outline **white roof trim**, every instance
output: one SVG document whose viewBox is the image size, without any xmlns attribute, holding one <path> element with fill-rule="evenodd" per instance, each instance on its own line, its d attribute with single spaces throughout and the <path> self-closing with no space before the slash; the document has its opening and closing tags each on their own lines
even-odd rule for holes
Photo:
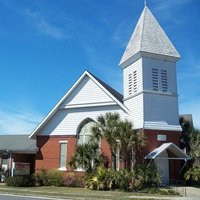
<svg viewBox="0 0 200 200">
<path fill-rule="evenodd" d="M 181 126 L 177 124 L 178 125 L 173 125 L 169 124 L 165 121 L 144 121 L 144 127 L 143 127 L 144 129 L 157 130 L 162 130 L 175 131 L 179 132 L 183 130 L 182 129 Z"/>
<path fill-rule="evenodd" d="M 115 102 L 104 102 L 100 103 L 92 103 L 78 104 L 73 104 L 67 105 L 60 107 L 60 109 L 75 108 L 81 108 L 85 107 L 83 108 L 91 107 L 106 106 L 117 105 L 117 103 Z"/>
<path fill-rule="evenodd" d="M 79 84 L 83 79 L 86 75 L 87 76 L 95 82 L 102 90 L 118 104 L 126 113 L 129 113 L 129 111 L 124 104 L 114 97 L 106 88 L 101 85 L 98 80 L 97 80 L 87 71 L 85 71 L 81 76 L 69 90 L 54 107 L 42 121 L 31 134 L 29 137 L 30 139 L 34 138 L 37 133 L 48 121 L 57 111 L 59 108 L 59 107 L 73 91 Z"/>
<path fill-rule="evenodd" d="M 155 149 L 146 156 L 145 159 L 171 159 L 184 160 L 188 160 L 192 159 L 177 146 L 173 143 L 165 143 L 163 144 L 159 147 Z M 159 158 L 159 155 L 164 151 L 166 150 L 169 150 L 171 152 L 176 156 L 174 157 L 169 158 L 171 157 L 168 157 L 168 158 L 160 156 Z"/>
</svg>

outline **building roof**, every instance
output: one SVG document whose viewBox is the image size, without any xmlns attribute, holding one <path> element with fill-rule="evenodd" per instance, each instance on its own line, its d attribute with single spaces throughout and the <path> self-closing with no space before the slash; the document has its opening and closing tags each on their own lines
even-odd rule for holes
<svg viewBox="0 0 200 200">
<path fill-rule="evenodd" d="M 37 151 L 36 142 L 37 141 L 33 139 L 29 139 L 29 135 L 0 135 L 0 152 L 5 152 L 5 151 L 9 152 L 18 153 L 31 154 L 35 154 Z"/>
<path fill-rule="evenodd" d="M 162 152 L 164 152 L 166 150 L 170 152 L 172 156 L 171 156 L 166 159 L 173 159 L 188 160 L 191 158 L 185 153 L 177 146 L 173 143 L 165 143 L 163 144 L 159 147 L 155 149 L 146 156 L 145 159 L 164 159 L 162 158 L 164 157 L 160 156 Z"/>
<path fill-rule="evenodd" d="M 128 60 L 135 60 L 141 57 L 137 54 L 142 54 L 142 51 L 146 56 L 150 54 L 151 54 L 151 57 L 161 55 L 166 57 L 170 57 L 177 61 L 180 57 L 179 53 L 177 51 L 171 42 L 168 37 L 159 24 L 156 19 L 148 8 L 146 5 L 141 15 L 139 20 L 133 33 L 126 49 L 123 55 L 119 65 L 123 67 Z"/>
<path fill-rule="evenodd" d="M 37 134 L 46 124 L 53 116 L 58 110 L 59 108 L 62 104 L 75 89 L 81 82 L 86 76 L 87 76 L 95 82 L 102 90 L 116 102 L 125 112 L 129 113 L 129 111 L 125 105 L 123 103 L 123 96 L 118 92 L 95 76 L 90 73 L 91 72 L 85 71 L 82 75 L 71 88 L 56 105 L 49 113 L 44 119 L 36 128 L 31 134 L 29 137 L 30 138 L 35 138 L 35 137 Z"/>
<path fill-rule="evenodd" d="M 88 72 L 89 73 L 104 87 L 105 88 L 117 99 L 121 102 L 123 102 L 123 95 L 107 84 L 94 75 L 92 73 Z"/>
</svg>

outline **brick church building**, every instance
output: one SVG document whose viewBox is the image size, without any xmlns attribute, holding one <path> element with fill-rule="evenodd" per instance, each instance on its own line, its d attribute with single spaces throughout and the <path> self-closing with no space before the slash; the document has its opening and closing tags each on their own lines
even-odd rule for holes
<svg viewBox="0 0 200 200">
<path fill-rule="evenodd" d="M 188 160 L 189 158 L 179 147 L 179 141 L 181 130 L 179 123 L 178 98 L 177 88 L 176 63 L 181 57 L 147 6 L 145 6 L 124 53 L 122 57 L 119 65 L 123 71 L 123 95 L 86 70 L 70 89 L 31 134 L 29 139 L 36 139 L 36 144 L 38 148 L 35 159 L 35 170 L 48 169 L 57 169 L 68 172 L 66 164 L 72 157 L 78 144 L 82 144 L 87 142 L 88 136 L 91 135 L 91 127 L 99 115 L 104 114 L 108 112 L 119 113 L 121 118 L 130 120 L 134 125 L 134 129 L 141 129 L 146 137 L 146 145 L 143 150 L 142 159 L 154 160 L 162 172 L 162 183 L 169 183 L 169 178 L 177 178 L 180 170 L 180 160 Z M 108 144 L 104 140 L 101 144 L 101 150 L 107 157 L 111 158 Z"/>
</svg>

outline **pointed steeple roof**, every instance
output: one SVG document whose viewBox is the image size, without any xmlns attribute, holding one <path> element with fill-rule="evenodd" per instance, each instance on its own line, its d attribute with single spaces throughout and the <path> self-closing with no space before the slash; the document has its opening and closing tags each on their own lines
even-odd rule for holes
<svg viewBox="0 0 200 200">
<path fill-rule="evenodd" d="M 156 58 L 160 56 L 161 57 L 167 57 L 164 59 L 170 59 L 174 61 L 177 61 L 180 57 L 179 53 L 177 51 L 159 24 L 156 19 L 148 8 L 149 7 L 145 6 L 143 11 L 138 22 L 129 42 L 120 62 L 120 66 L 124 67 L 141 57 L 142 55 L 148 57 Z"/>
</svg>

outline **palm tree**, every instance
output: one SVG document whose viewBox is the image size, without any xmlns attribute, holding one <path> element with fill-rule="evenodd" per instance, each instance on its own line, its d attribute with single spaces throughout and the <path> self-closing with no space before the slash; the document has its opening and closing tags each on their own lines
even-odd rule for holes
<svg viewBox="0 0 200 200">
<path fill-rule="evenodd" d="M 145 142 L 144 143 L 145 139 L 143 133 L 139 130 L 135 130 L 133 129 L 133 125 L 130 121 L 126 120 L 122 121 L 121 119 L 119 126 L 119 132 L 118 139 L 120 142 L 120 152 L 121 158 L 124 162 L 124 168 L 130 170 L 130 167 L 135 165 L 136 161 L 136 152 L 141 149 L 142 146 L 144 146 Z"/>
<path fill-rule="evenodd" d="M 182 129 L 180 140 L 180 144 L 182 149 L 186 148 L 186 151 L 187 153 L 190 152 L 190 142 L 191 132 L 192 132 L 194 128 L 192 122 L 185 117 L 183 116 L 181 116 L 179 120 L 179 123 Z"/>
<path fill-rule="evenodd" d="M 98 144 L 93 142 L 89 142 L 78 146 L 75 153 L 72 158 L 68 163 L 69 166 L 75 168 L 81 168 L 85 170 L 87 174 L 90 173 L 94 172 L 97 168 L 98 167 L 104 163 L 106 158 L 99 152 L 99 146 Z"/>
<path fill-rule="evenodd" d="M 98 139 L 105 139 L 108 143 L 110 146 L 110 150 L 112 158 L 113 164 L 113 169 L 115 170 L 117 169 L 116 162 L 116 153 L 119 149 L 120 147 L 120 155 L 122 159 L 124 162 L 124 166 L 126 169 L 130 169 L 130 165 L 134 166 L 136 160 L 135 157 L 136 151 L 140 149 L 144 144 L 144 137 L 140 130 L 133 130 L 133 125 L 130 121 L 126 120 L 121 120 L 119 114 L 117 113 L 106 113 L 104 116 L 102 115 L 99 116 L 95 125 L 92 129 L 93 134 L 93 138 Z"/>
<path fill-rule="evenodd" d="M 98 139 L 96 140 L 105 139 L 108 143 L 109 145 L 113 163 L 113 169 L 115 170 L 117 169 L 116 162 L 116 154 L 119 144 L 117 140 L 117 136 L 119 135 L 119 127 L 120 117 L 118 113 L 105 113 L 107 114 L 98 116 L 96 123 L 94 127 L 92 127 L 93 138 Z"/>
<path fill-rule="evenodd" d="M 196 129 L 194 128 L 191 133 L 190 136 L 190 156 L 195 160 L 200 158 L 200 130 L 198 129 Z"/>
</svg>

